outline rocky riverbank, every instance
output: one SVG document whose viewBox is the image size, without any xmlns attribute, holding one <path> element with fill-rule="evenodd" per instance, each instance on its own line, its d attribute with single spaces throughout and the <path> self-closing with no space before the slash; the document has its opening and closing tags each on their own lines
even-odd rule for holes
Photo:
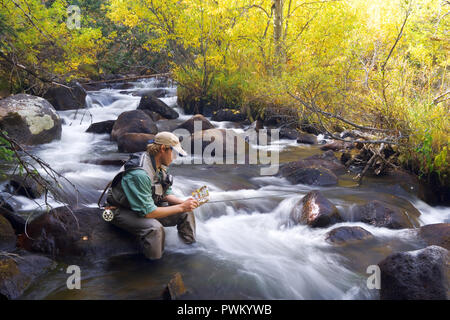
<svg viewBox="0 0 450 320">
<path fill-rule="evenodd" d="M 299 185 L 309 189 L 294 204 L 280 223 L 292 229 L 302 225 L 309 230 L 326 230 L 319 242 L 332 248 L 354 248 L 370 246 L 371 241 L 380 241 L 372 228 L 380 228 L 388 230 L 410 230 L 418 249 L 388 254 L 378 261 L 381 269 L 381 299 L 448 299 L 448 255 L 450 236 L 450 223 L 445 223 L 422 225 L 420 211 L 406 199 L 393 194 L 387 199 L 359 199 L 351 206 L 347 206 L 326 196 L 324 190 L 337 187 L 365 169 L 356 160 L 364 156 L 365 149 L 351 140 L 358 132 L 342 132 L 341 137 L 350 141 L 332 141 L 318 132 L 303 132 L 295 128 L 286 128 L 276 121 L 274 115 L 252 123 L 243 115 L 232 110 L 211 111 L 210 119 L 201 114 L 180 117 L 180 113 L 160 99 L 167 92 L 163 90 L 130 90 L 124 85 L 117 84 L 115 89 L 139 99 L 136 109 L 121 112 L 116 119 L 92 122 L 85 132 L 97 135 L 104 135 L 108 141 L 117 144 L 117 151 L 121 154 L 143 151 L 148 141 L 159 131 L 166 130 L 184 129 L 192 147 L 198 139 L 202 141 L 202 153 L 209 145 L 203 141 L 205 136 L 221 137 L 225 143 L 222 150 L 224 154 L 228 151 L 235 156 L 237 152 L 236 145 L 227 140 L 226 132 L 231 129 L 222 127 L 221 123 L 233 123 L 242 131 L 280 128 L 280 138 L 297 141 L 295 148 L 317 148 L 317 154 L 282 163 L 277 178 L 283 180 L 284 186 L 293 190 Z M 63 206 L 35 214 L 29 222 L 20 214 L 15 197 L 19 196 L 34 199 L 41 197 L 43 192 L 38 183 L 28 177 L 11 177 L 1 195 L 0 220 L 0 295 L 9 299 L 17 299 L 34 283 L 53 270 L 57 263 L 90 263 L 126 254 L 139 254 L 140 250 L 136 240 L 101 219 L 101 210 L 85 206 Z M 0 111 L 4 110 L 0 125 L 21 143 L 32 145 L 58 141 L 61 137 L 61 120 L 56 110 L 70 110 L 86 107 L 75 101 L 83 96 L 80 88 L 79 95 L 69 98 L 65 90 L 56 90 L 49 93 L 53 96 L 49 101 L 27 95 L 16 95 L 0 101 Z M 413 196 L 428 200 L 431 192 L 413 175 L 401 169 L 386 169 L 379 178 L 375 172 L 365 174 L 371 179 L 386 179 Z M 124 159 L 91 159 L 90 164 L 119 167 Z M 23 113 L 33 103 L 33 115 Z M 202 130 L 197 132 L 194 120 L 201 122 Z M 426 284 L 428 289 L 419 294 L 420 288 Z M 251 147 L 247 141 L 240 141 L 247 148 Z"/>
</svg>

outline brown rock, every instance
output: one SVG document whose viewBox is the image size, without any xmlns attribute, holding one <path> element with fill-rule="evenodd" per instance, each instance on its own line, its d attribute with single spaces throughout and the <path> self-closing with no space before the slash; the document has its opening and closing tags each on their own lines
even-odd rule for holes
<svg viewBox="0 0 450 320">
<path fill-rule="evenodd" d="M 183 296 L 187 291 L 183 282 L 181 274 L 178 271 L 169 282 L 163 293 L 163 299 L 166 300 L 176 300 Z"/>
<path fill-rule="evenodd" d="M 419 236 L 429 245 L 437 245 L 445 248 L 450 251 L 450 223 L 439 223 L 437 224 L 432 224 L 424 226 L 419 229 Z"/>
<path fill-rule="evenodd" d="M 327 199 L 318 191 L 311 191 L 298 202 L 291 215 L 295 222 L 308 225 L 312 227 L 325 227 L 332 224 L 339 222 L 343 220 L 334 204 Z"/>
<path fill-rule="evenodd" d="M 155 136 L 151 134 L 139 133 L 127 133 L 117 138 L 118 150 L 119 152 L 123 152 L 132 153 L 138 152 L 145 151 L 148 144 L 148 140 L 153 139 Z"/>
<path fill-rule="evenodd" d="M 141 110 L 133 110 L 131 111 L 123 112 L 118 118 L 115 122 L 111 134 L 111 139 L 116 142 L 119 137 L 127 133 L 137 133 L 156 134 L 158 131 L 157 127 L 153 121 L 146 113 Z"/>
</svg>

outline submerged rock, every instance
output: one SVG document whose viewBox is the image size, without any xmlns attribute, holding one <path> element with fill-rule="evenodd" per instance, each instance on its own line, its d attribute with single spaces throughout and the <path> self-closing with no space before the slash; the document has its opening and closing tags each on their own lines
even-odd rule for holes
<svg viewBox="0 0 450 320">
<path fill-rule="evenodd" d="M 54 262 L 47 257 L 26 253 L 22 255 L 4 255 L 0 254 L 0 297 L 3 296 L 8 299 L 18 299 L 32 283 L 40 276 L 48 272 L 51 268 L 55 266 Z"/>
<path fill-rule="evenodd" d="M 309 166 L 305 166 L 305 163 L 299 162 L 292 162 L 281 166 L 280 171 L 280 175 L 286 178 L 290 182 L 294 184 L 303 184 L 319 186 L 330 186 L 338 184 L 338 178 L 332 171 L 321 166 L 315 166 L 311 165 Z"/>
<path fill-rule="evenodd" d="M 372 234 L 363 228 L 357 226 L 353 227 L 339 227 L 334 229 L 327 233 L 326 237 L 326 241 L 336 244 L 345 244 L 352 243 L 373 238 Z"/>
<path fill-rule="evenodd" d="M 325 227 L 343 220 L 334 204 L 332 203 L 318 191 L 311 191 L 298 202 L 291 215 L 296 223 L 305 224 L 314 227 Z"/>
<path fill-rule="evenodd" d="M 127 133 L 138 133 L 155 134 L 159 131 L 156 125 L 153 121 L 146 113 L 141 110 L 133 110 L 131 111 L 123 112 L 118 118 L 115 122 L 111 134 L 111 139 L 116 142 L 119 137 Z"/>
<path fill-rule="evenodd" d="M 183 296 L 187 291 L 183 282 L 181 274 L 178 271 L 169 282 L 164 291 L 163 290 L 162 298 L 165 300 L 176 300 Z"/>
<path fill-rule="evenodd" d="M 0 128 L 8 132 L 9 137 L 13 138 L 18 142 L 23 144 L 32 145 L 47 143 L 61 138 L 62 127 L 60 118 L 51 104 L 43 98 L 26 94 L 17 94 L 4 99 L 0 100 Z"/>
<path fill-rule="evenodd" d="M 449 264 L 449 254 L 447 250 L 438 246 L 430 246 L 423 249 L 414 251 L 396 253 L 389 256 L 378 264 L 381 271 L 381 283 L 380 298 L 383 300 L 444 300 L 448 299 L 447 293 L 449 286 L 449 279 L 448 275 L 450 271 Z"/>
</svg>

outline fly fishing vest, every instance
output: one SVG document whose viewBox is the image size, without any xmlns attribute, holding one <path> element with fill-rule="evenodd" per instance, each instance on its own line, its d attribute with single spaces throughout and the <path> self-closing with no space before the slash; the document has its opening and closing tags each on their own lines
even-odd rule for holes
<svg viewBox="0 0 450 320">
<path fill-rule="evenodd" d="M 121 183 L 122 177 L 128 172 L 132 170 L 144 170 L 150 178 L 152 186 L 152 197 L 156 206 L 162 206 L 164 195 L 173 182 L 172 176 L 166 173 L 166 167 L 162 167 L 162 178 L 157 174 L 154 159 L 145 152 L 144 153 L 131 155 L 129 160 L 124 165 L 119 173 L 114 177 L 108 190 L 106 200 L 109 205 L 119 207 L 130 209 L 130 205 L 125 193 L 123 190 Z"/>
</svg>

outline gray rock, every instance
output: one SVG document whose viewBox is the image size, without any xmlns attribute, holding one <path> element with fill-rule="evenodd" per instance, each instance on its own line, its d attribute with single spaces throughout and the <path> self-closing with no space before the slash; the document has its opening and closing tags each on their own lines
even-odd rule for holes
<svg viewBox="0 0 450 320">
<path fill-rule="evenodd" d="M 8 299 L 18 299 L 32 283 L 55 266 L 54 262 L 50 259 L 46 257 L 27 253 L 18 256 L 10 255 L 11 256 L 0 255 L 0 296 L 6 297 Z"/>
<path fill-rule="evenodd" d="M 420 212 L 412 206 L 408 208 L 400 208 L 378 200 L 373 200 L 363 205 L 359 205 L 353 208 L 353 221 L 359 221 L 379 227 L 384 227 L 392 229 L 398 229 L 419 227 L 419 223 L 416 219 L 420 216 Z"/>
<path fill-rule="evenodd" d="M 26 94 L 17 94 L 4 99 L 0 101 L 0 128 L 8 132 L 9 136 L 18 142 L 24 144 L 31 145 L 47 143 L 61 138 L 62 127 L 60 118 L 51 104 L 43 98 Z"/>
<path fill-rule="evenodd" d="M 378 264 L 381 271 L 381 281 L 380 300 L 446 300 L 449 288 L 448 275 L 450 271 L 449 266 L 449 257 L 447 249 L 437 246 L 430 246 L 423 249 L 414 251 L 396 253 L 389 256 Z"/>
</svg>

